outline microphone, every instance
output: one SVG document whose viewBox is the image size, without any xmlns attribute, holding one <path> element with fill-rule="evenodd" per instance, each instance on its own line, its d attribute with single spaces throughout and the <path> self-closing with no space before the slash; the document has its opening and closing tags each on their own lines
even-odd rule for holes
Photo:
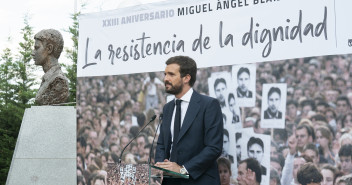
<svg viewBox="0 0 352 185">
<path fill-rule="evenodd" d="M 139 131 L 135 137 L 131 140 L 130 141 L 123 149 L 120 155 L 119 160 L 119 164 L 121 163 L 121 159 L 125 150 L 132 142 L 134 140 L 138 137 L 141 132 L 142 131 L 143 131 L 146 126 L 147 126 L 156 119 L 156 115 L 154 115 L 146 125 Z"/>
<path fill-rule="evenodd" d="M 153 147 L 154 141 L 156 137 L 157 133 L 157 129 L 158 130 L 161 123 L 162 123 L 163 116 L 162 112 L 159 116 L 159 122 L 157 128 L 156 128 L 154 137 L 152 143 L 149 154 L 148 164 L 149 166 L 151 162 L 151 158 L 153 151 Z"/>
</svg>

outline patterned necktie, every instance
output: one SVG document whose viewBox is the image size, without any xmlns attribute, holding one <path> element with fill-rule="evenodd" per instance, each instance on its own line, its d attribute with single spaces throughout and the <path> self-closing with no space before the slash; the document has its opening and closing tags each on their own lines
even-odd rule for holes
<svg viewBox="0 0 352 185">
<path fill-rule="evenodd" d="M 181 100 L 177 99 L 179 100 L 176 100 L 176 112 L 174 120 L 174 129 L 173 142 L 171 156 L 170 161 L 176 162 L 177 161 L 176 148 L 177 139 L 180 131 L 181 123 Z"/>
</svg>

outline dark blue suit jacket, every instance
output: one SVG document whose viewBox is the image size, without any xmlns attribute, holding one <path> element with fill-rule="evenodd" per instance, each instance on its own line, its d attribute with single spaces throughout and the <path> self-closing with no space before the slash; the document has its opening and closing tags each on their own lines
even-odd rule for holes
<svg viewBox="0 0 352 185">
<path fill-rule="evenodd" d="M 168 183 L 168 179 L 164 179 L 163 184 L 181 184 L 204 185 L 216 185 L 220 184 L 220 179 L 216 160 L 221 154 L 223 142 L 223 122 L 221 109 L 218 100 L 207 96 L 201 95 L 194 90 L 177 140 L 177 163 L 180 165 L 184 165 L 190 176 L 190 180 L 182 180 L 177 183 Z M 155 162 L 161 162 L 170 157 L 170 150 L 171 134 L 170 127 L 174 108 L 175 106 L 173 100 L 165 105 L 163 109 L 164 118 L 160 129 L 160 133 L 157 144 Z"/>
</svg>

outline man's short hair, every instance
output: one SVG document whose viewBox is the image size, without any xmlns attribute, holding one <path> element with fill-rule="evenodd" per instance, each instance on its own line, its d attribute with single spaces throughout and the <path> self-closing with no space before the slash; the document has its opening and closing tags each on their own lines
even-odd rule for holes
<svg viewBox="0 0 352 185">
<path fill-rule="evenodd" d="M 191 77 L 189 84 L 192 88 L 196 80 L 197 69 L 197 65 L 195 61 L 191 58 L 187 56 L 176 56 L 169 58 L 166 62 L 167 65 L 174 64 L 178 64 L 180 67 L 180 71 L 181 77 L 185 77 L 188 73 Z"/>
<path fill-rule="evenodd" d="M 222 116 L 225 121 L 224 123 L 226 123 L 227 118 L 226 115 L 227 114 L 222 113 Z"/>
<path fill-rule="evenodd" d="M 237 74 L 237 78 L 244 72 L 246 72 L 250 77 L 250 72 L 248 68 L 246 67 L 242 67 L 238 70 Z"/>
<path fill-rule="evenodd" d="M 332 77 L 328 76 L 326 77 L 324 77 L 323 81 L 330 81 L 333 86 L 334 82 L 334 81 Z"/>
<path fill-rule="evenodd" d="M 231 164 L 230 160 L 224 157 L 221 157 L 217 159 L 217 162 L 218 166 L 223 165 L 225 165 L 228 169 L 231 174 Z"/>
<path fill-rule="evenodd" d="M 99 174 L 95 176 L 93 180 L 93 184 L 98 180 L 102 180 L 104 183 L 105 185 L 105 179 L 104 175 Z"/>
<path fill-rule="evenodd" d="M 224 83 L 226 87 L 226 82 L 224 78 L 217 78 L 214 83 L 214 89 L 216 89 L 217 85 L 220 83 Z"/>
<path fill-rule="evenodd" d="M 247 159 L 240 161 L 239 164 L 246 163 L 247 169 L 249 169 L 254 172 L 255 172 L 256 180 L 259 183 L 261 183 L 261 175 L 262 175 L 260 163 L 254 158 L 247 158 Z"/>
<path fill-rule="evenodd" d="M 273 162 L 279 163 L 278 164 L 281 166 L 282 170 L 285 164 L 285 159 L 281 153 L 279 153 L 278 157 L 270 157 L 270 161 Z"/>
<path fill-rule="evenodd" d="M 139 133 L 141 134 L 136 137 L 138 138 L 143 137 L 145 141 L 146 146 L 148 143 L 148 138 L 147 133 L 146 135 L 143 131 L 142 133 Z"/>
<path fill-rule="evenodd" d="M 303 154 L 306 150 L 310 150 L 314 151 L 316 156 L 320 155 L 319 154 L 319 152 L 317 148 L 314 144 L 310 143 L 306 144 L 303 148 Z"/>
<path fill-rule="evenodd" d="M 297 173 L 297 178 L 298 182 L 302 185 L 306 185 L 310 183 L 320 183 L 323 179 L 323 177 L 321 173 L 320 173 L 318 168 L 312 163 L 307 163 L 300 167 L 300 168 Z"/>
<path fill-rule="evenodd" d="M 235 97 L 233 93 L 229 93 L 228 97 L 228 101 L 229 103 L 231 98 L 235 99 Z"/>
<path fill-rule="evenodd" d="M 317 106 L 324 106 L 326 108 L 330 107 L 328 103 L 325 101 L 319 101 L 317 104 Z"/>
<path fill-rule="evenodd" d="M 226 135 L 229 139 L 229 133 L 227 129 L 223 129 L 223 135 Z"/>
<path fill-rule="evenodd" d="M 84 137 L 80 136 L 82 137 L 78 137 L 77 139 L 77 143 L 80 143 L 81 148 L 82 147 L 86 147 L 87 145 L 87 143 Z"/>
<path fill-rule="evenodd" d="M 280 98 L 281 96 L 281 90 L 277 87 L 271 87 L 269 90 L 268 94 L 268 98 L 275 92 L 279 94 Z"/>
<path fill-rule="evenodd" d="M 339 96 L 336 100 L 336 102 L 341 101 L 345 101 L 347 105 L 348 108 L 352 108 L 351 107 L 349 100 L 346 96 Z"/>
<path fill-rule="evenodd" d="M 313 111 L 314 109 L 315 111 L 315 104 L 313 100 L 303 100 L 300 104 L 303 109 L 304 106 L 308 106 L 307 105 L 311 107 Z"/>
<path fill-rule="evenodd" d="M 236 142 L 242 137 L 242 133 L 238 132 L 236 133 L 235 134 Z"/>
<path fill-rule="evenodd" d="M 304 124 L 299 124 L 297 128 L 296 127 L 296 131 L 298 130 L 305 129 L 307 131 L 308 137 L 311 136 L 312 136 L 312 139 L 315 140 L 315 135 L 312 127 L 307 124 L 303 123 Z"/>
<path fill-rule="evenodd" d="M 338 155 L 339 153 L 339 157 L 343 156 L 346 157 L 350 157 L 352 160 L 352 145 L 350 144 L 345 144 L 347 145 L 342 145 L 340 149 Z"/>
<path fill-rule="evenodd" d="M 63 38 L 60 32 L 56 30 L 52 29 L 44 29 L 37 33 L 34 37 L 35 40 L 38 40 L 46 44 L 43 45 L 47 46 L 47 44 L 52 44 L 53 46 L 53 56 L 57 59 L 59 58 L 62 51 L 63 50 L 64 42 Z"/>
<path fill-rule="evenodd" d="M 248 142 L 247 145 L 247 150 L 249 150 L 250 146 L 254 145 L 252 144 L 257 144 L 261 146 L 262 148 L 263 153 L 264 151 L 264 146 L 263 141 L 259 138 L 251 137 Z"/>
<path fill-rule="evenodd" d="M 292 105 L 294 105 L 297 109 L 298 105 L 298 102 L 295 100 L 289 99 L 291 100 L 288 100 L 286 104 L 287 106 Z"/>
<path fill-rule="evenodd" d="M 120 147 L 115 143 L 111 143 L 109 146 L 109 151 L 113 151 L 110 149 L 115 146 Z"/>
<path fill-rule="evenodd" d="M 318 86 L 318 81 L 315 79 L 310 79 L 309 82 L 311 82 L 315 83 L 316 86 Z"/>
</svg>

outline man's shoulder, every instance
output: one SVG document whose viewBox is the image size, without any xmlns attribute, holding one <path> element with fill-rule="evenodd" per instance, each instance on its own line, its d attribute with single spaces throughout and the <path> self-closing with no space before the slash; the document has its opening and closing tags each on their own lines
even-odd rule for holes
<svg viewBox="0 0 352 185">
<path fill-rule="evenodd" d="M 252 91 L 248 90 L 249 94 L 248 95 L 249 98 L 252 98 L 253 94 Z"/>
<path fill-rule="evenodd" d="M 269 119 L 269 115 L 268 110 L 265 110 L 264 113 L 264 119 Z"/>
</svg>

